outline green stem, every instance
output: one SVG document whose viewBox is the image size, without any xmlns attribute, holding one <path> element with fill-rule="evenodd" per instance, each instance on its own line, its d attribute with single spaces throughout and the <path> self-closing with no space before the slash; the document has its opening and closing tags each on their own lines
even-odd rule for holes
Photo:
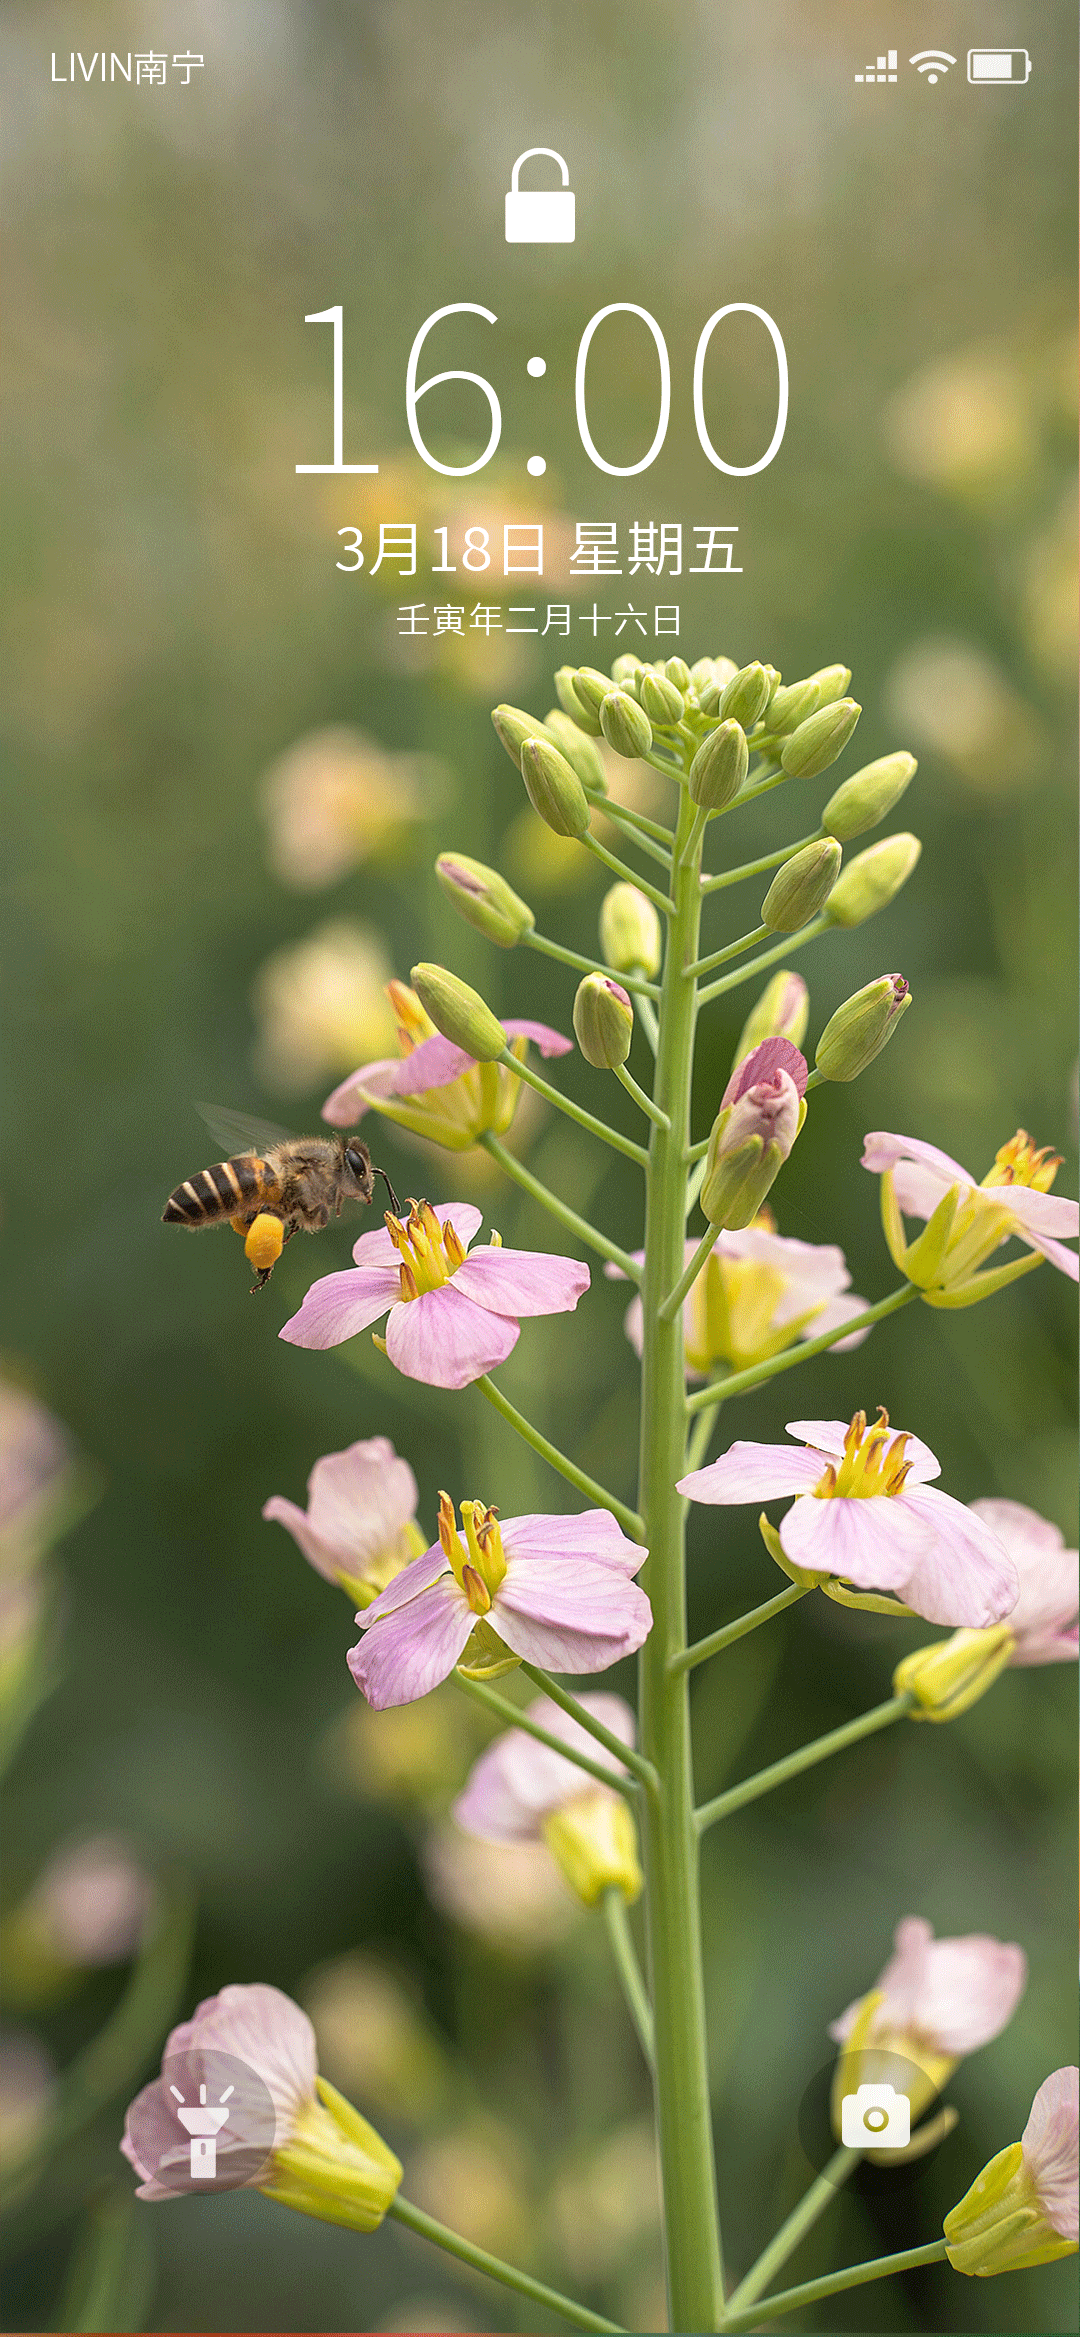
<svg viewBox="0 0 1080 2337">
<path fill-rule="evenodd" d="M 674 1662 L 673 1669 L 689 1671 L 768 1622 L 807 1595 L 809 1586 L 794 1585 L 684 1650 Z"/>
<path fill-rule="evenodd" d="M 707 1411 L 700 1414 L 691 1428 L 686 1449 L 685 1474 L 689 1474 L 703 1464 L 708 1445 L 716 1424 L 716 1415 L 712 1412 Z"/>
<path fill-rule="evenodd" d="M 667 778 L 671 779 L 681 786 L 685 784 L 686 771 L 680 761 L 661 757 L 651 752 L 638 759 L 640 759 Z"/>
<path fill-rule="evenodd" d="M 740 1395 L 819 1353 L 824 1352 L 836 1342 L 885 1318 L 922 1295 L 916 1286 L 906 1283 L 886 1297 L 868 1308 L 860 1315 L 811 1340 L 799 1342 L 795 1347 L 725 1379 L 720 1388 L 709 1387 L 699 1391 L 688 1400 L 688 1411 L 693 1415 L 717 1401 Z"/>
<path fill-rule="evenodd" d="M 644 1031 L 654 1059 L 658 1051 L 659 1037 L 659 1026 L 656 1012 L 648 999 L 642 998 L 640 1003 L 636 1008 L 636 1016 Z M 626 982 L 626 976 L 619 976 L 620 981 Z"/>
<path fill-rule="evenodd" d="M 684 842 L 680 856 L 680 865 L 686 865 L 697 856 L 703 840 L 710 813 L 705 807 L 696 806 L 693 824 Z"/>
<path fill-rule="evenodd" d="M 745 786 L 729 805 L 724 807 L 724 813 L 733 811 L 787 781 L 790 776 L 782 767 L 768 771 L 749 786 Z"/>
<path fill-rule="evenodd" d="M 615 1886 L 604 1893 L 603 1909 L 613 1956 L 630 2015 L 648 2067 L 653 2071 L 655 2064 L 655 2042 L 652 2012 L 629 1926 L 627 1903 L 621 1888 Z"/>
<path fill-rule="evenodd" d="M 825 931 L 832 930 L 832 923 L 827 914 L 820 914 L 794 935 L 782 937 L 777 946 L 755 958 L 745 965 L 722 977 L 699 993 L 699 1004 L 705 1004 L 743 982 L 751 980 L 779 960 L 802 948 Z"/>
<path fill-rule="evenodd" d="M 671 1322 L 681 1309 L 685 1298 L 716 1244 L 718 1230 L 710 1224 L 673 1290 L 662 1300 L 659 1310 L 660 1321 Z"/>
<path fill-rule="evenodd" d="M 657 1127 L 669 1127 L 668 1118 L 646 1093 L 623 1065 L 613 1066 L 617 1078 L 649 1120 Z"/>
<path fill-rule="evenodd" d="M 644 1538 L 643 1521 L 639 1515 L 617 1500 L 602 1486 L 561 1452 L 513 1406 L 489 1376 L 484 1373 L 474 1383 L 496 1410 L 539 1455 L 592 1503 L 609 1511 L 632 1540 L 642 1542 Z"/>
<path fill-rule="evenodd" d="M 658 1781 L 655 1770 L 650 1762 L 609 1730 L 569 1691 L 542 1669 L 524 1660 L 520 1666 L 523 1675 L 527 1678 L 610 1753 L 646 1787 L 655 1790 Z"/>
<path fill-rule="evenodd" d="M 647 1164 L 648 1156 L 645 1148 L 615 1130 L 586 1110 L 574 1103 L 549 1082 L 515 1057 L 507 1048 L 498 1059 L 565 1115 L 616 1150 L 642 1165 Z"/>
<path fill-rule="evenodd" d="M 398 2194 L 386 2211 L 388 2217 L 433 2243 L 455 2258 L 556 2314 L 579 2329 L 602 2332 L 619 2332 L 620 2326 L 594 2313 L 449 2229 Z"/>
<path fill-rule="evenodd" d="M 821 1762 L 909 1713 L 915 1700 L 907 1693 L 893 1697 L 852 1721 L 815 1740 L 701 1806 L 695 1813 L 695 1823 L 700 1832 Z"/>
<path fill-rule="evenodd" d="M 824 1084 L 824 1074 L 815 1068 L 810 1071 L 808 1075 L 804 1092 L 808 1092 L 819 1085 Z"/>
<path fill-rule="evenodd" d="M 776 2274 L 788 2260 L 825 2208 L 860 2162 L 862 2153 L 841 2145 L 729 2298 L 726 2310 L 728 2315 L 756 2302 Z"/>
<path fill-rule="evenodd" d="M 655 1001 L 661 995 L 658 986 L 641 976 L 616 972 L 602 962 L 554 942 L 534 930 L 524 937 L 526 945 L 579 972 L 597 972 L 619 981 L 625 988 Z"/>
<path fill-rule="evenodd" d="M 697 1202 L 706 1172 L 706 1158 L 709 1140 L 706 1139 L 704 1147 L 694 1165 L 687 1183 L 687 1195 L 686 1214 L 688 1218 Z"/>
<path fill-rule="evenodd" d="M 762 923 L 758 926 L 724 947 L 697 961 L 689 968 L 689 974 L 696 979 L 711 972 L 717 967 L 742 954 L 768 935 L 770 929 Z"/>
<path fill-rule="evenodd" d="M 719 2325 L 724 2332 L 744 2330 L 853 2287 L 947 2260 L 947 2246 L 943 2240 L 870 2261 L 765 2298 L 747 2310 L 724 2318 Z"/>
<path fill-rule="evenodd" d="M 488 1130 L 481 1139 L 483 1147 L 504 1172 L 545 1209 L 567 1230 L 618 1268 L 632 1282 L 641 1284 L 642 1270 L 632 1257 L 561 1200 L 513 1155 L 492 1132 Z"/>
<path fill-rule="evenodd" d="M 820 827 L 806 837 L 784 845 L 776 851 L 759 859 L 702 879 L 702 892 L 706 896 L 745 880 L 769 873 L 806 846 L 822 839 L 827 831 Z"/>
<path fill-rule="evenodd" d="M 659 864 L 667 875 L 671 862 L 669 831 L 667 847 L 650 833 L 653 823 L 642 829 L 635 815 L 609 797 L 601 797 L 592 795 L 589 802 L 622 834 L 642 852 Z M 641 889 L 641 880 L 635 877 L 635 881 Z"/>
<path fill-rule="evenodd" d="M 637 1787 L 630 1779 L 616 1773 L 573 1748 L 531 1719 L 518 1707 L 484 1682 L 470 1678 L 457 1669 L 453 1675 L 456 1685 L 506 1724 L 525 1733 L 546 1747 L 572 1762 L 599 1782 L 621 1792 L 629 1801 L 637 1803 Z"/>
<path fill-rule="evenodd" d="M 591 788 L 585 788 L 589 801 L 601 814 L 612 818 L 617 822 L 665 847 L 665 858 L 670 861 L 674 837 L 671 829 L 611 797 Z"/>
<path fill-rule="evenodd" d="M 699 1163 L 703 1161 L 708 1152 L 711 1136 L 699 1140 L 687 1148 L 686 1157 L 687 1165 Z"/>
<path fill-rule="evenodd" d="M 659 1792 L 643 1799 L 642 1820 L 650 1976 L 656 2040 L 656 2109 L 663 2188 L 670 2328 L 686 2333 L 715 2330 L 721 2321 L 723 2290 L 709 2086 L 688 1681 L 668 1667 L 686 1643 L 685 1578 L 685 1505 L 675 1488 L 684 1466 L 687 1421 L 682 1323 L 660 1321 L 660 1305 L 683 1271 L 687 1161 L 696 997 L 686 972 L 697 956 L 701 905 L 699 851 L 685 864 L 680 858 L 696 809 L 683 792 L 675 850 L 675 907 L 665 964 L 655 1095 L 671 1126 L 651 1134 L 646 1213 L 639 1500 L 650 1557 L 645 1575 L 655 1621 L 639 1657 L 641 1746 L 659 1774 Z"/>
<path fill-rule="evenodd" d="M 648 882 L 636 871 L 603 846 L 589 831 L 578 839 L 601 863 L 623 881 L 629 882 L 648 897 L 658 909 L 669 915 L 673 913 L 674 904 L 670 898 Z"/>
</svg>

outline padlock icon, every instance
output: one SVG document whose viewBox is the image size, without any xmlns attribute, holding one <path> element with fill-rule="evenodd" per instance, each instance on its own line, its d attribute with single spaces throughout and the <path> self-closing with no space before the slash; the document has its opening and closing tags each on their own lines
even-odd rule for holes
<svg viewBox="0 0 1080 2337">
<path fill-rule="evenodd" d="M 569 243 L 575 241 L 575 197 L 569 186 L 569 172 L 565 160 L 552 149 L 537 147 L 526 151 L 514 161 L 511 178 L 511 188 L 505 198 L 505 240 L 509 243 Z M 519 189 L 519 173 L 524 162 L 537 155 L 549 157 L 559 164 L 563 185 L 557 189 Z"/>
</svg>

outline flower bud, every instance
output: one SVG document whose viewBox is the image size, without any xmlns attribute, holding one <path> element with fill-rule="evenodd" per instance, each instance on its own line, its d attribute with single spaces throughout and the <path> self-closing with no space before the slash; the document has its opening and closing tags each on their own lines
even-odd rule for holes
<svg viewBox="0 0 1080 2337">
<path fill-rule="evenodd" d="M 719 811 L 734 800 L 741 788 L 747 773 L 749 757 L 746 737 L 739 723 L 732 719 L 719 724 L 701 744 L 694 756 L 688 776 L 689 795 L 700 808 L 712 812 Z"/>
<path fill-rule="evenodd" d="M 716 679 L 715 662 L 711 657 L 705 656 L 695 661 L 690 670 L 690 681 L 699 695 L 702 688 Z"/>
<path fill-rule="evenodd" d="M 808 678 L 783 688 L 778 684 L 768 701 L 764 718 L 767 731 L 778 733 L 791 733 L 806 718 L 815 711 L 820 703 L 816 683 Z"/>
<path fill-rule="evenodd" d="M 710 1136 L 700 1205 L 709 1223 L 725 1230 L 740 1230 L 752 1222 L 794 1143 L 806 1111 L 799 1088 L 805 1086 L 806 1067 L 795 1047 L 773 1039 L 754 1051 L 732 1077 Z"/>
<path fill-rule="evenodd" d="M 818 670 L 807 679 L 816 686 L 818 708 L 839 700 L 847 691 L 851 678 L 851 669 L 838 663 Z"/>
<path fill-rule="evenodd" d="M 526 739 L 548 736 L 544 721 L 520 709 L 502 703 L 492 711 L 491 719 L 501 742 L 520 771 L 521 748 Z"/>
<path fill-rule="evenodd" d="M 698 687 L 698 704 L 700 712 L 710 717 L 719 713 L 725 685 L 724 686 L 714 674 L 701 682 Z"/>
<path fill-rule="evenodd" d="M 592 1066 L 599 1069 L 615 1069 L 625 1062 L 630 1050 L 634 1025 L 633 1009 L 629 997 L 619 984 L 603 974 L 592 974 L 583 979 L 576 994 L 573 1011 L 574 1028 L 581 1053 Z"/>
<path fill-rule="evenodd" d="M 600 1785 L 551 1810 L 542 1820 L 541 1833 L 570 1887 L 587 1906 L 595 1906 L 608 1888 L 620 1888 L 628 1904 L 637 1899 L 643 1887 L 635 1819 L 624 1797 Z"/>
<path fill-rule="evenodd" d="M 855 857 L 843 870 L 829 899 L 829 915 L 833 922 L 848 928 L 856 927 L 889 904 L 910 876 L 921 854 L 921 842 L 914 834 L 902 832 L 887 838 Z"/>
<path fill-rule="evenodd" d="M 684 694 L 691 686 L 690 668 L 682 657 L 675 655 L 666 660 L 663 668 L 666 678 Z"/>
<path fill-rule="evenodd" d="M 1003 2149 L 984 2167 L 960 2202 L 945 2215 L 943 2227 L 948 2259 L 954 2270 L 970 2276 L 986 2277 L 1050 2262 L 1077 2251 L 1076 2181 L 1077 2177 L 1078 2077 L 1076 2066 L 1058 2069 L 1039 2087 L 1021 2140 Z"/>
<path fill-rule="evenodd" d="M 917 1650 L 902 1660 L 893 1673 L 894 1695 L 911 1694 L 917 1702 L 911 1718 L 941 1723 L 950 1720 L 965 1711 L 989 1688 L 1009 1662 L 1017 1643 L 1007 1621 L 985 1629 L 959 1629 L 946 1639 Z"/>
<path fill-rule="evenodd" d="M 617 685 L 625 687 L 633 691 L 636 687 L 637 677 L 645 670 L 644 661 L 633 652 L 621 653 L 614 661 L 611 670 L 612 679 Z"/>
<path fill-rule="evenodd" d="M 784 744 L 781 756 L 782 766 L 789 775 L 811 778 L 826 770 L 839 756 L 854 731 L 861 713 L 861 706 L 851 699 L 843 698 L 825 706 L 801 722 Z"/>
<path fill-rule="evenodd" d="M 601 950 L 606 963 L 619 973 L 641 973 L 651 979 L 659 970 L 661 959 L 661 929 L 659 917 L 651 902 L 632 884 L 620 881 L 610 888 L 601 905 L 599 925 Z"/>
<path fill-rule="evenodd" d="M 565 713 L 580 730 L 593 737 L 601 735 L 598 717 L 591 706 L 579 697 L 575 687 L 576 669 L 568 666 L 557 670 L 554 675 L 554 685 L 560 705 Z"/>
<path fill-rule="evenodd" d="M 479 1062 L 496 1061 L 507 1048 L 507 1037 L 500 1022 L 478 993 L 452 973 L 437 964 L 422 962 L 412 968 L 410 979 L 437 1030 Z"/>
<path fill-rule="evenodd" d="M 745 731 L 749 731 L 764 712 L 769 703 L 770 683 L 764 667 L 757 661 L 741 669 L 725 687 L 719 702 L 719 710 L 722 718 L 736 720 Z"/>
<path fill-rule="evenodd" d="M 824 1079 L 834 1082 L 847 1082 L 856 1078 L 880 1053 L 892 1035 L 898 1020 L 911 1004 L 911 990 L 904 977 L 896 974 L 878 978 L 847 999 L 835 1012 L 819 1039 L 814 1063 Z"/>
<path fill-rule="evenodd" d="M 436 874 L 441 890 L 471 925 L 500 947 L 515 947 L 535 925 L 534 913 L 497 871 L 462 854 L 445 853 L 436 858 Z"/>
<path fill-rule="evenodd" d="M 580 779 L 565 757 L 548 737 L 524 740 L 521 750 L 520 769 L 532 807 L 557 835 L 579 838 L 588 830 L 590 818 L 589 805 Z"/>
<path fill-rule="evenodd" d="M 805 982 L 797 974 L 782 969 L 772 978 L 746 1020 L 733 1057 L 733 1067 L 737 1068 L 762 1041 L 774 1036 L 786 1038 L 797 1048 L 801 1046 L 808 1022 L 809 994 Z"/>
<path fill-rule="evenodd" d="M 600 706 L 600 718 L 602 731 L 610 746 L 622 757 L 633 759 L 646 755 L 652 746 L 652 731 L 649 717 L 640 704 L 624 690 L 609 688 Z"/>
<path fill-rule="evenodd" d="M 368 2232 L 377 2229 L 396 2195 L 403 2171 L 400 2162 L 371 2126 L 325 2077 L 315 2078 L 316 2099 L 302 2105 L 294 2120 L 291 2133 L 273 2151 L 258 2186 L 265 2195 L 309 2216 Z M 291 2064 L 285 2062 L 291 2079 Z"/>
<path fill-rule="evenodd" d="M 917 768 L 916 759 L 909 753 L 900 751 L 865 766 L 841 784 L 827 803 L 822 813 L 822 826 L 842 844 L 877 825 L 901 798 Z"/>
<path fill-rule="evenodd" d="M 771 931 L 793 934 L 809 921 L 830 897 L 840 872 L 842 857 L 841 847 L 829 838 L 805 846 L 781 866 L 773 880 L 761 908 L 761 920 Z"/>
<path fill-rule="evenodd" d="M 607 778 L 601 754 L 592 739 L 560 708 L 549 710 L 545 718 L 545 727 L 587 791 L 601 795 L 607 794 Z"/>
<path fill-rule="evenodd" d="M 573 671 L 573 686 L 575 694 L 588 711 L 598 716 L 604 698 L 611 693 L 613 685 L 611 676 L 597 669 L 585 666 Z"/>
<path fill-rule="evenodd" d="M 640 704 L 650 723 L 669 726 L 682 720 L 685 709 L 684 693 L 668 678 L 646 670 L 641 674 L 639 688 Z"/>
</svg>

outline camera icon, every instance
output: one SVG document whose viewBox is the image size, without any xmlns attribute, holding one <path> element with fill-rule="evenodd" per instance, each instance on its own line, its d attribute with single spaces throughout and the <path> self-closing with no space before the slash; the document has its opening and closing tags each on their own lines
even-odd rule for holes
<svg viewBox="0 0 1080 2337">
<path fill-rule="evenodd" d="M 846 2147 L 864 2150 L 876 2147 L 905 2148 L 910 2144 L 910 2100 L 888 2084 L 862 2084 L 855 2093 L 841 2097 L 841 2140 Z"/>
</svg>

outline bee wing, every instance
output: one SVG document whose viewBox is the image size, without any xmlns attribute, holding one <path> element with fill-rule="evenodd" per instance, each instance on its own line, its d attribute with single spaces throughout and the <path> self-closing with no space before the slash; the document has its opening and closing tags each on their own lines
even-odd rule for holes
<svg viewBox="0 0 1080 2337">
<path fill-rule="evenodd" d="M 267 1148 L 292 1140 L 292 1131 L 255 1116 L 199 1102 L 195 1108 L 216 1142 L 222 1145 L 226 1158 L 253 1151 L 262 1155 Z"/>
</svg>

